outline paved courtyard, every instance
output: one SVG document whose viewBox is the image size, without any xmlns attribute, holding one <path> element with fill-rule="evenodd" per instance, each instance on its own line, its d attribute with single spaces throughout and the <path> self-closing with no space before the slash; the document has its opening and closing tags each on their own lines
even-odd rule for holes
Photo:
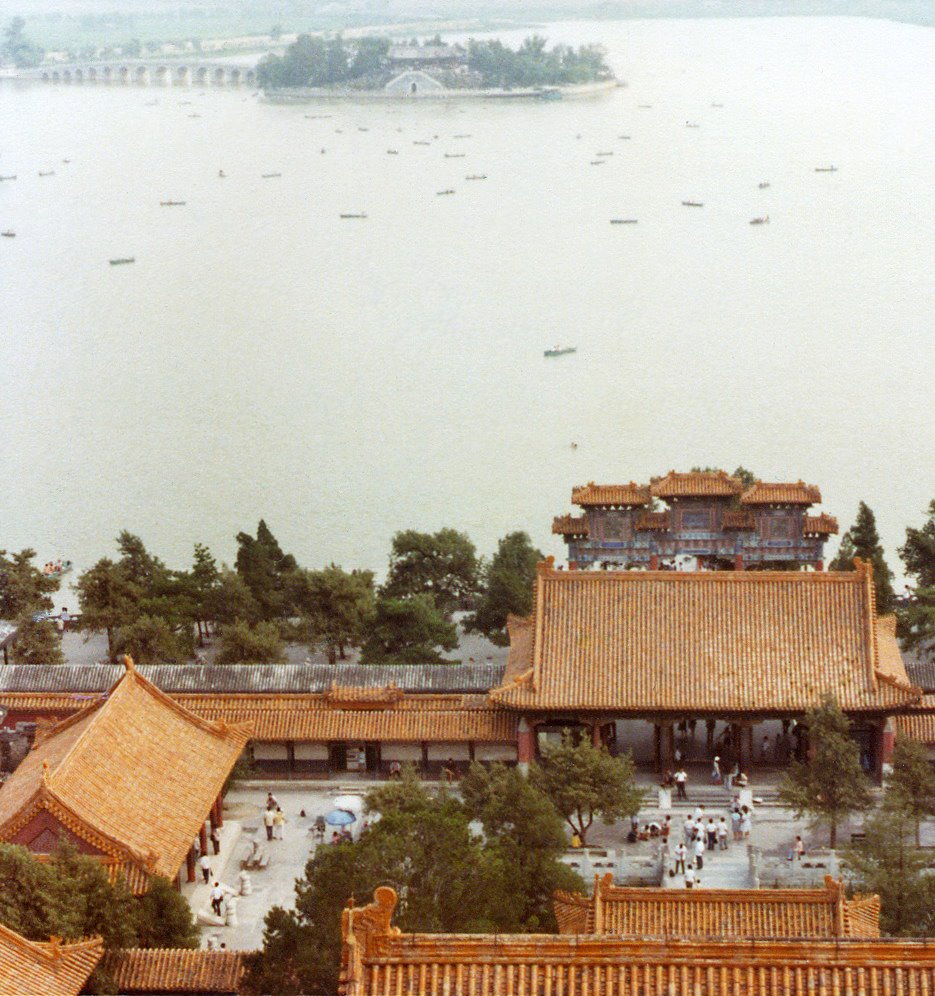
<svg viewBox="0 0 935 996">
<path fill-rule="evenodd" d="M 202 940 L 205 945 L 210 937 L 232 949 L 252 950 L 261 946 L 265 913 L 276 904 L 290 909 L 294 902 L 294 886 L 316 846 L 312 827 L 316 816 L 333 809 L 336 795 L 364 794 L 370 783 L 335 779 L 328 782 L 247 782 L 234 787 L 226 798 L 221 854 L 212 860 L 213 877 L 236 893 L 240 887 L 241 860 L 256 838 L 269 855 L 267 868 L 249 872 L 252 894 L 236 897 L 237 926 L 202 926 Z M 672 859 L 661 859 L 657 840 L 627 844 L 628 820 L 608 827 L 598 821 L 589 831 L 586 850 L 566 852 L 565 860 L 576 864 L 586 879 L 611 869 L 618 879 L 645 873 L 651 864 L 656 878 L 645 884 L 658 884 L 660 870 L 665 885 L 683 887 L 682 876 L 672 879 L 667 874 Z M 797 833 L 802 834 L 810 851 L 817 848 L 813 861 L 823 866 L 805 871 L 818 885 L 826 872 L 837 873 L 837 863 L 827 864 L 826 833 L 809 834 L 805 821 L 796 821 L 788 811 L 774 803 L 774 778 L 752 785 L 754 797 L 764 800 L 756 806 L 750 843 L 758 850 L 760 861 L 784 872 L 786 857 Z M 752 886 L 747 845 L 732 842 L 728 851 L 706 854 L 699 882 L 703 888 L 743 888 Z M 706 814 L 729 816 L 727 792 L 717 786 L 696 785 L 688 803 L 675 803 L 672 808 L 672 848 L 680 839 L 686 815 L 697 805 L 704 804 Z M 286 817 L 283 840 L 267 841 L 261 816 L 269 788 L 274 792 Z M 652 777 L 640 776 L 640 783 L 650 792 L 648 804 L 638 817 L 641 824 L 663 818 Z M 182 887 L 195 912 L 210 911 L 209 886 L 202 884 L 200 873 L 198 883 Z M 935 843 L 935 824 L 925 827 L 925 843 Z M 763 885 L 772 884 L 769 870 L 761 877 Z M 849 828 L 842 829 L 841 841 L 849 841 Z"/>
</svg>

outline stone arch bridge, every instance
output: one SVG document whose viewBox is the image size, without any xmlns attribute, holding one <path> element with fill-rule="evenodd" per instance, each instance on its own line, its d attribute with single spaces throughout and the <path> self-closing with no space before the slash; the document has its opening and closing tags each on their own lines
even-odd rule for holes
<svg viewBox="0 0 935 996">
<path fill-rule="evenodd" d="M 93 83 L 154 86 L 215 86 L 234 87 L 242 85 L 251 86 L 256 84 L 256 68 L 252 65 L 225 64 L 191 60 L 167 60 L 134 59 L 117 61 L 92 61 L 60 64 L 40 67 L 21 75 L 51 83 L 78 84 Z"/>
</svg>

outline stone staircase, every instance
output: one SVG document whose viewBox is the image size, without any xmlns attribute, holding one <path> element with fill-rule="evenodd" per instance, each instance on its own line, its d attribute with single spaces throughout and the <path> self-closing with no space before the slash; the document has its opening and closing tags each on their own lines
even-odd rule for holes
<svg viewBox="0 0 935 996">
<path fill-rule="evenodd" d="M 732 842 L 727 851 L 706 851 L 704 857 L 704 868 L 696 874 L 696 887 L 708 889 L 745 889 L 754 887 L 750 871 L 750 861 L 746 844 Z M 663 875 L 663 886 L 667 888 L 685 888 L 682 874 L 673 877 L 668 874 L 668 868 L 672 867 L 671 859 Z"/>
</svg>

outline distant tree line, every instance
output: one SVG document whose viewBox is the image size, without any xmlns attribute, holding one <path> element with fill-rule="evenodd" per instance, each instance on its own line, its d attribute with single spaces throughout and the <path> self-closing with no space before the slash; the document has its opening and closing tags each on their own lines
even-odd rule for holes
<svg viewBox="0 0 935 996">
<path fill-rule="evenodd" d="M 13 63 L 16 67 L 23 68 L 33 67 L 39 65 L 45 55 L 43 49 L 29 40 L 24 34 L 25 22 L 24 18 L 17 16 L 11 19 L 4 32 L 3 44 L 0 50 L 0 61 L 8 61 Z"/>
<path fill-rule="evenodd" d="M 583 46 L 577 49 L 559 44 L 547 50 L 545 38 L 531 35 L 515 50 L 497 40 L 469 41 L 460 64 L 464 69 L 463 80 L 448 79 L 448 70 L 444 70 L 445 82 L 455 85 L 501 88 L 582 83 L 613 76 L 604 61 L 602 50 L 597 46 Z M 265 88 L 337 87 L 380 88 L 401 68 L 389 60 L 390 40 L 384 36 L 367 36 L 347 44 L 340 35 L 329 39 L 303 34 L 288 48 L 283 56 L 269 55 L 258 66 L 258 81 Z M 428 43 L 434 47 L 445 46 L 439 36 Z"/>
</svg>

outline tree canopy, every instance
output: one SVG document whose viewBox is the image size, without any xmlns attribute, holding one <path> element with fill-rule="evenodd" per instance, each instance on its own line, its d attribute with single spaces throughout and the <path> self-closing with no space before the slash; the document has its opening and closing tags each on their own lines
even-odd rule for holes
<svg viewBox="0 0 935 996">
<path fill-rule="evenodd" d="M 54 607 L 50 595 L 59 589 L 59 580 L 46 575 L 34 565 L 35 551 L 30 548 L 8 555 L 6 551 L 0 549 L 0 619 L 12 620 L 17 626 L 17 636 L 12 649 L 12 662 L 16 664 L 58 664 L 63 662 L 60 642 L 51 621 L 33 617 Z"/>
<path fill-rule="evenodd" d="M 531 783 L 548 798 L 571 829 L 585 842 L 588 831 L 598 815 L 607 826 L 622 817 L 637 815 L 643 800 L 643 792 L 636 787 L 634 763 L 629 752 L 613 758 L 604 745 L 594 746 L 588 736 L 575 737 L 566 731 L 560 742 L 543 745 L 541 763 L 530 768 Z"/>
<path fill-rule="evenodd" d="M 297 575 L 295 601 L 301 620 L 302 631 L 311 649 L 324 648 L 330 663 L 335 664 L 338 658 L 345 659 L 347 648 L 360 646 L 364 639 L 367 626 L 375 611 L 373 573 L 369 571 L 346 571 L 332 564 L 320 571 L 302 571 Z"/>
<path fill-rule="evenodd" d="M 910 527 L 906 529 L 906 542 L 898 549 L 907 573 L 915 583 L 907 606 L 900 614 L 900 633 L 907 648 L 917 649 L 931 657 L 935 657 L 935 499 L 929 503 L 926 520 L 920 528 Z"/>
<path fill-rule="evenodd" d="M 262 621 L 252 625 L 242 620 L 228 624 L 219 629 L 219 647 L 215 663 L 220 665 L 237 664 L 266 664 L 281 663 L 285 661 L 285 648 L 277 623 L 270 621 Z"/>
<path fill-rule="evenodd" d="M 809 711 L 805 718 L 809 739 L 809 758 L 804 764 L 792 759 L 779 784 L 778 793 L 783 802 L 795 812 L 796 819 L 808 814 L 816 825 L 829 825 L 829 847 L 836 848 L 838 825 L 851 814 L 869 808 L 872 799 L 868 780 L 861 767 L 858 746 L 849 734 L 850 722 L 833 697 L 827 696 L 821 705 Z"/>
<path fill-rule="evenodd" d="M 929 815 L 935 815 L 935 773 L 929 760 L 926 746 L 921 742 L 898 734 L 896 739 L 892 762 L 892 771 L 887 782 L 887 792 L 909 815 L 915 823 L 915 844 L 919 845 L 920 827 L 922 820 Z"/>
<path fill-rule="evenodd" d="M 480 631 L 495 643 L 502 646 L 508 644 L 506 625 L 508 615 L 527 616 L 532 611 L 533 593 L 537 564 L 545 558 L 542 552 L 533 546 L 526 532 L 514 532 L 500 539 L 494 558 L 482 569 L 480 591 L 476 611 L 466 622 L 466 629 Z"/>
<path fill-rule="evenodd" d="M 258 525 L 256 538 L 245 532 L 237 533 L 238 550 L 236 558 L 236 569 L 253 596 L 264 619 L 279 618 L 291 611 L 290 595 L 292 578 L 297 568 L 297 562 L 291 554 L 285 554 L 266 523 L 261 519 Z"/>
<path fill-rule="evenodd" d="M 881 616 L 892 612 L 895 604 L 895 597 L 892 585 L 893 574 L 886 563 L 883 548 L 877 531 L 874 512 L 861 500 L 855 524 L 843 535 L 838 553 L 830 565 L 831 570 L 847 571 L 853 569 L 854 559 L 858 557 L 872 565 L 875 589 L 877 611 Z"/>
<path fill-rule="evenodd" d="M 4 32 L 4 41 L 0 52 L 4 60 L 9 59 L 17 68 L 25 68 L 39 66 L 44 56 L 43 49 L 29 40 L 24 32 L 26 22 L 22 16 L 16 16 L 11 19 Z"/>
<path fill-rule="evenodd" d="M 455 626 L 446 620 L 429 595 L 417 595 L 405 598 L 392 598 L 382 597 L 377 600 L 375 613 L 362 649 L 361 662 L 368 664 L 397 663 L 405 664 L 438 663 L 442 661 L 438 647 L 452 651 L 458 644 Z"/>
<path fill-rule="evenodd" d="M 458 608 L 466 608 L 477 591 L 480 565 L 474 544 L 467 535 L 450 528 L 444 528 L 432 534 L 409 530 L 398 532 L 393 536 L 387 579 L 380 593 L 387 598 L 398 599 L 416 595 L 429 595 L 439 610 L 449 619 Z"/>
<path fill-rule="evenodd" d="M 304 878 L 297 880 L 295 910 L 275 908 L 266 915 L 263 950 L 247 958 L 247 973 L 241 989 L 244 994 L 278 993 L 323 996 L 336 992 L 340 957 L 340 913 L 349 897 L 365 903 L 378 885 L 392 885 L 399 898 L 394 923 L 405 931 L 452 932 L 489 932 L 509 930 L 555 930 L 551 901 L 551 888 L 583 889 L 580 877 L 554 860 L 561 843 L 554 831 L 555 814 L 548 815 L 547 800 L 534 799 L 515 779 L 523 776 L 493 774 L 487 790 L 476 777 L 473 811 L 443 789 L 432 794 L 407 767 L 401 780 L 378 787 L 365 801 L 373 822 L 355 843 L 320 846 L 306 866 Z M 516 851 L 509 846 L 510 835 L 521 834 L 541 819 L 545 829 L 531 847 L 529 863 L 518 866 L 512 859 Z M 519 831 L 496 815 L 499 805 L 491 796 L 518 803 Z M 470 819 L 479 811 L 490 815 L 482 838 L 471 831 Z"/>
</svg>

